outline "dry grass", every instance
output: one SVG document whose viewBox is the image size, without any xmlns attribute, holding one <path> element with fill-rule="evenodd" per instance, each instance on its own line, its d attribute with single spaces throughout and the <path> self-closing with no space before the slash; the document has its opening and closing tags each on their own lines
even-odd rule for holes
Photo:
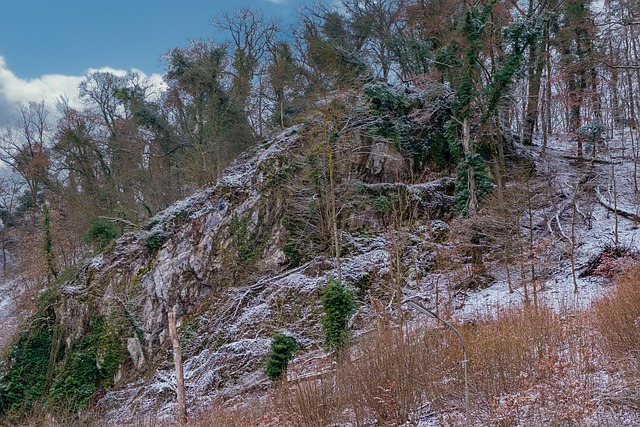
<svg viewBox="0 0 640 427">
<path fill-rule="evenodd" d="M 470 353 L 470 369 L 475 395 L 484 401 L 483 404 L 489 404 L 495 396 L 508 391 L 518 389 L 526 378 L 532 375 L 536 363 L 548 355 L 558 351 L 565 341 L 562 325 L 557 315 L 545 308 L 525 308 L 498 312 L 497 317 L 480 320 L 474 325 L 465 326 L 462 330 Z"/>
<path fill-rule="evenodd" d="M 595 305 L 592 313 L 558 314 L 546 308 L 532 308 L 504 310 L 470 324 L 454 324 L 464 337 L 469 353 L 469 365 L 472 425 L 509 427 L 522 426 L 594 426 L 617 425 L 615 421 L 592 421 L 597 410 L 613 414 L 612 407 L 621 408 L 622 413 L 638 404 L 637 381 L 637 361 L 640 339 L 640 268 L 635 268 L 619 278 L 617 289 Z M 344 425 L 357 426 L 381 425 L 386 426 L 416 425 L 416 415 L 436 417 L 440 426 L 464 426 L 464 389 L 461 347 L 457 337 L 448 329 L 430 319 L 414 319 L 403 330 L 389 322 L 379 323 L 375 329 L 357 339 L 349 359 L 336 364 L 324 374 L 279 384 L 268 393 L 255 398 L 247 397 L 237 403 L 215 405 L 201 414 L 191 414 L 189 427 L 254 426 L 311 427 Z M 627 368 L 615 371 L 622 381 L 603 386 L 601 376 L 605 369 L 611 373 L 621 364 Z M 134 425 L 141 427 L 164 427 L 172 424 L 149 420 Z"/>
<path fill-rule="evenodd" d="M 430 323 L 403 330 L 388 325 L 379 327 L 359 340 L 351 360 L 340 363 L 331 377 L 281 388 L 275 403 L 277 409 L 288 415 L 289 422 L 296 426 L 320 426 L 335 423 L 350 423 L 357 426 L 371 425 L 374 419 L 377 425 L 394 426 L 405 424 L 421 408 L 428 407 L 436 414 L 440 414 L 443 425 L 448 425 L 447 414 L 464 411 L 464 389 L 461 348 L 457 337 L 447 330 Z M 458 325 L 470 350 L 469 366 L 474 417 L 486 420 L 495 415 L 482 410 L 493 406 L 497 397 L 507 395 L 527 386 L 532 378 L 536 378 L 550 354 L 557 354 L 560 348 L 566 348 L 566 336 L 559 317 L 547 309 L 504 311 L 497 318 L 481 320 L 474 325 Z"/>
<path fill-rule="evenodd" d="M 281 414 L 282 425 L 290 426 L 309 427 L 330 425 L 340 418 L 340 413 L 343 405 L 339 401 L 335 382 L 333 378 L 323 378 L 300 382 L 294 385 L 281 384 L 276 393 L 275 406 L 274 412 Z"/>
<path fill-rule="evenodd" d="M 451 369 L 451 361 L 447 360 L 447 352 L 442 350 L 450 344 L 447 340 L 443 340 L 439 330 L 402 330 L 388 326 L 378 328 L 359 343 L 355 359 L 339 366 L 337 370 L 337 383 L 341 401 L 352 412 L 358 426 L 367 419 L 375 419 L 384 425 L 397 425 L 406 422 L 415 410 L 444 391 L 440 384 L 444 374 Z"/>
<path fill-rule="evenodd" d="M 219 404 L 214 406 L 204 414 L 191 416 L 190 427 L 233 427 L 278 426 L 288 427 L 285 423 L 280 423 L 277 417 L 270 413 L 271 405 L 270 400 L 261 399 L 255 398 L 231 407 Z"/>
<path fill-rule="evenodd" d="M 617 358 L 629 360 L 629 366 L 637 370 L 638 355 L 640 357 L 640 266 L 635 266 L 619 277 L 614 291 L 608 296 L 597 302 L 594 307 L 594 317 L 595 325 L 604 339 L 604 344 L 611 355 Z"/>
<path fill-rule="evenodd" d="M 231 408 L 217 407 L 192 426 L 280 426 L 305 427 L 335 425 L 366 426 L 370 425 L 399 426 L 411 421 L 414 415 L 425 408 L 439 418 L 440 425 L 462 425 L 464 409 L 464 389 L 461 348 L 457 337 L 448 330 L 430 321 L 404 330 L 385 324 L 360 338 L 350 360 L 340 363 L 330 374 L 309 380 L 281 384 L 273 391 L 273 398 L 260 403 Z M 575 379 L 575 370 L 583 369 L 578 361 L 583 359 L 576 347 L 580 342 L 573 338 L 560 317 L 549 310 L 541 308 L 502 311 L 496 317 L 483 319 L 472 325 L 457 325 L 469 348 L 469 365 L 472 413 L 472 423 L 499 426 L 533 425 L 526 422 L 543 422 L 549 425 L 573 425 L 590 411 L 587 384 L 565 381 L 569 374 Z M 555 409 L 538 410 L 550 403 Z"/>
</svg>

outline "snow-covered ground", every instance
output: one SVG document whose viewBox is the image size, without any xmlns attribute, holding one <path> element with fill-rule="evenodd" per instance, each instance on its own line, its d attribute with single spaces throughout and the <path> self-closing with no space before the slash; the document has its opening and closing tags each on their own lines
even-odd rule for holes
<svg viewBox="0 0 640 427">
<path fill-rule="evenodd" d="M 541 260 L 548 264 L 552 274 L 538 284 L 538 301 L 546 306 L 557 309 L 584 309 L 607 292 L 611 284 L 606 277 L 590 275 L 581 276 L 588 263 L 605 249 L 615 246 L 617 233 L 617 245 L 636 253 L 640 248 L 640 231 L 635 220 L 615 214 L 598 202 L 595 192 L 597 188 L 608 203 L 613 206 L 612 191 L 614 177 L 617 196 L 617 208 L 636 213 L 640 209 L 639 194 L 634 188 L 634 161 L 627 129 L 615 133 L 597 153 L 595 162 L 591 162 L 587 154 L 582 164 L 575 160 L 576 142 L 569 138 L 550 138 L 545 156 L 541 155 L 540 140 L 533 149 L 538 171 L 550 178 L 556 193 L 569 192 L 570 196 L 580 178 L 589 182 L 582 182 L 577 199 L 578 211 L 575 230 L 575 260 L 577 292 L 574 292 L 574 282 L 569 254 L 571 245 L 569 238 L 573 211 L 569 205 L 557 219 L 550 218 L 549 210 L 540 213 L 536 220 L 553 249 L 549 251 L 553 259 Z M 463 319 L 494 312 L 497 308 L 521 307 L 524 300 L 522 287 L 517 287 L 510 294 L 505 270 L 499 265 L 493 265 L 491 273 L 497 279 L 490 287 L 465 294 L 464 303 L 457 313 Z M 553 234 L 547 228 L 550 221 Z M 558 220 L 562 228 L 558 229 Z"/>
</svg>

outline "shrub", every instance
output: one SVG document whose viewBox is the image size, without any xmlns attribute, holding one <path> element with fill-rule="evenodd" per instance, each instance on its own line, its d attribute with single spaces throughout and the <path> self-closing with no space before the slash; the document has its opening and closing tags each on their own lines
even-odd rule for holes
<svg viewBox="0 0 640 427">
<path fill-rule="evenodd" d="M 157 231 L 148 235 L 145 240 L 145 248 L 149 254 L 154 254 L 161 248 L 164 241 L 164 237 L 162 232 Z"/>
<path fill-rule="evenodd" d="M 410 107 L 409 102 L 406 96 L 401 90 L 397 90 L 384 83 L 365 84 L 364 92 L 370 103 L 373 110 L 378 113 L 393 112 L 397 113 L 400 115 L 406 114 Z"/>
<path fill-rule="evenodd" d="M 121 235 L 121 232 L 115 224 L 105 219 L 98 219 L 91 224 L 85 236 L 85 242 L 93 246 L 98 250 L 101 251 L 105 250 L 110 243 Z"/>
<path fill-rule="evenodd" d="M 273 381 L 276 381 L 286 376 L 287 369 L 289 361 L 293 358 L 294 353 L 298 350 L 299 346 L 295 338 L 289 335 L 281 333 L 277 333 L 273 338 L 269 355 L 268 356 L 266 364 L 266 374 L 269 379 Z"/>
<path fill-rule="evenodd" d="M 322 290 L 322 303 L 325 314 L 322 323 L 325 335 L 325 347 L 329 350 L 340 353 L 346 349 L 348 342 L 348 319 L 355 310 L 355 305 L 352 291 L 341 282 L 330 277 L 327 284 Z"/>
<path fill-rule="evenodd" d="M 576 130 L 576 134 L 588 140 L 593 142 L 598 140 L 602 138 L 602 135 L 606 129 L 604 125 L 601 122 L 595 121 L 593 122 L 589 122 L 583 125 Z"/>
<path fill-rule="evenodd" d="M 536 364 L 549 355 L 555 355 L 564 344 L 567 357 L 573 352 L 563 332 L 559 316 L 546 308 L 540 307 L 537 310 L 533 308 L 517 309 L 506 309 L 498 313 L 496 317 L 492 317 L 477 319 L 477 323 L 472 325 L 464 325 L 461 329 L 469 350 L 470 365 L 469 371 L 477 396 L 483 396 L 488 401 L 494 397 L 520 389 L 527 378 L 532 378 L 535 373 Z"/>
</svg>

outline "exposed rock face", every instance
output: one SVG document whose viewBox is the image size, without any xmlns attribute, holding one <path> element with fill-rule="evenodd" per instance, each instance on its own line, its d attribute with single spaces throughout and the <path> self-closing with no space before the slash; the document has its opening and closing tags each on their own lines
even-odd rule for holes
<svg viewBox="0 0 640 427">
<path fill-rule="evenodd" d="M 139 369 L 144 365 L 145 359 L 144 353 L 139 340 L 136 336 L 133 338 L 127 338 L 127 350 L 133 362 L 135 367 Z"/>
<path fill-rule="evenodd" d="M 86 332 L 91 317 L 97 309 L 101 315 L 108 316 L 112 310 L 124 310 L 142 331 L 142 336 L 128 338 L 143 340 L 145 354 L 153 355 L 166 338 L 166 313 L 176 304 L 180 315 L 189 314 L 205 300 L 216 296 L 224 286 L 238 279 L 238 265 L 249 260 L 262 272 L 278 271 L 283 258 L 279 246 L 282 200 L 276 193 L 276 187 L 270 186 L 270 172 L 277 168 L 283 154 L 292 149 L 298 143 L 297 126 L 281 134 L 271 145 L 258 148 L 254 156 L 241 158 L 227 172 L 216 185 L 174 205 L 154 218 L 144 231 L 127 234 L 117 241 L 113 250 L 90 261 L 80 272 L 75 280 L 62 288 L 66 297 L 60 309 L 59 318 L 63 320 L 69 346 Z M 130 342 L 128 346 L 135 364 L 140 366 L 144 358 L 137 354 L 138 345 Z M 239 254 L 239 246 L 256 252 Z M 237 259 L 242 256 L 252 259 Z M 150 247 L 153 238 L 156 243 Z"/>
<path fill-rule="evenodd" d="M 125 421 L 132 410 L 170 415 L 173 409 L 172 365 L 168 361 L 167 312 L 176 306 L 182 323 L 181 336 L 184 353 L 187 396 L 191 404 L 233 394 L 264 383 L 263 365 L 274 331 L 285 329 L 296 336 L 303 347 L 317 348 L 322 341 L 320 291 L 329 276 L 336 276 L 336 263 L 331 257 L 318 254 L 309 261 L 289 270 L 283 249 L 287 233 L 284 220 L 288 199 L 282 182 L 293 156 L 299 156 L 303 148 L 301 127 L 294 127 L 237 160 L 214 185 L 160 213 L 143 230 L 126 234 L 117 241 L 112 250 L 91 260 L 80 270 L 76 279 L 63 285 L 63 300 L 57 311 L 69 349 L 86 334 L 94 317 L 108 318 L 116 314 L 129 323 L 127 336 L 120 336 L 129 357 L 117 373 L 121 389 L 108 392 L 100 403 L 113 420 Z M 403 256 L 407 264 L 407 280 L 418 281 L 431 262 L 425 243 L 429 237 L 422 226 L 414 223 L 413 228 L 364 236 L 344 232 L 342 239 L 344 253 L 341 262 L 343 276 L 362 297 L 375 288 L 378 296 L 391 297 L 389 248 L 398 249 L 398 242 L 404 242 Z M 417 205 L 423 220 L 447 212 L 452 205 L 448 179 L 422 184 L 384 183 L 364 184 L 363 198 L 404 190 Z M 369 157 L 371 171 L 381 179 L 397 173 L 402 166 L 402 159 L 383 146 Z M 149 379 L 123 384 L 134 372 L 142 369 L 153 370 Z"/>
<path fill-rule="evenodd" d="M 404 159 L 400 152 L 393 148 L 389 142 L 382 140 L 374 140 L 369 149 L 366 162 L 366 171 L 379 182 L 396 180 L 402 174 L 404 166 Z"/>
</svg>

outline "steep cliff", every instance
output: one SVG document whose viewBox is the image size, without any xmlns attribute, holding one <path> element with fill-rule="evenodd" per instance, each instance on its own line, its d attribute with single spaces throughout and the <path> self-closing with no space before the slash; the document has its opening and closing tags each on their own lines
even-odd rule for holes
<svg viewBox="0 0 640 427">
<path fill-rule="evenodd" d="M 326 148 L 332 149 L 317 136 L 320 125 L 312 123 L 293 127 L 241 156 L 212 186 L 160 213 L 141 229 L 128 232 L 103 253 L 83 264 L 72 277 L 44 293 L 39 305 L 37 331 L 44 339 L 37 347 L 29 337 L 14 349 L 14 360 L 22 361 L 21 354 L 37 354 L 42 374 L 32 379 L 35 386 L 27 397 L 4 400 L 5 410 L 30 399 L 75 410 L 92 400 L 119 424 L 131 419 L 131 413 L 169 415 L 174 409 L 174 382 L 166 314 L 175 306 L 178 312 L 189 405 L 265 385 L 264 365 L 273 332 L 285 329 L 296 336 L 305 351 L 319 348 L 322 341 L 320 291 L 329 277 L 337 277 L 337 264 L 329 240 Z M 337 137 L 341 160 L 333 172 L 340 176 L 336 184 L 342 274 L 361 301 L 373 296 L 393 301 L 399 279 L 416 282 L 432 263 L 428 246 L 430 230 L 428 219 L 448 215 L 453 202 L 453 181 L 446 179 L 420 184 L 383 182 L 401 173 L 406 161 L 390 142 L 380 138 L 372 140 L 356 124 Z M 370 312 L 361 309 L 351 322 L 357 328 L 367 324 Z M 32 359 L 13 364 L 33 368 Z M 401 211 L 390 207 L 399 203 Z"/>
</svg>

